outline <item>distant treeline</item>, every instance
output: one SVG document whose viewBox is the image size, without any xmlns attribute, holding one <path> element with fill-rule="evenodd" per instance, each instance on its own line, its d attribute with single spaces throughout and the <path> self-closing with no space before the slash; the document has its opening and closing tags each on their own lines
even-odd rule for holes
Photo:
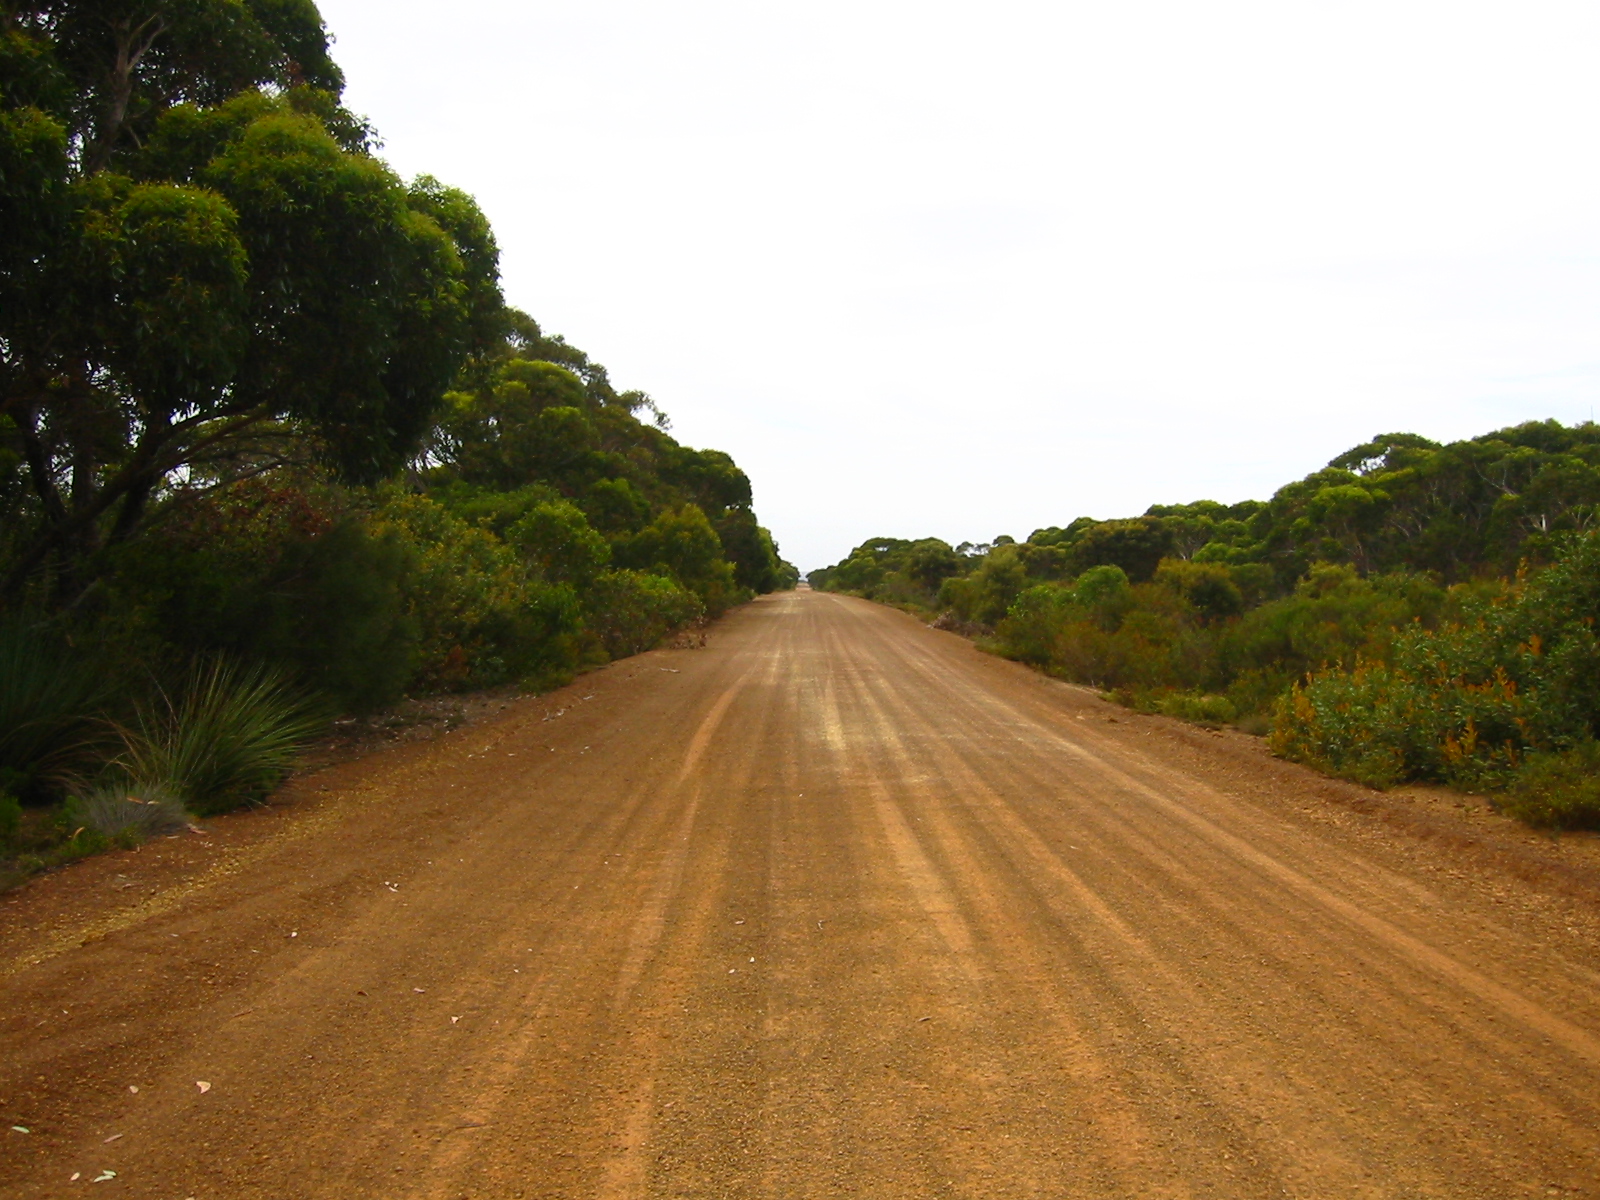
<svg viewBox="0 0 1600 1200">
<path fill-rule="evenodd" d="M 808 575 L 812 587 L 847 592 L 925 613 L 1003 653 L 1068 679 L 1094 685 L 1141 709 L 1270 733 L 1278 752 L 1375 785 L 1428 778 L 1496 791 L 1504 806 L 1530 819 L 1557 826 L 1600 822 L 1600 754 L 1594 741 L 1600 715 L 1600 426 L 1546 420 L 1443 446 L 1408 433 L 1380 436 L 1262 501 L 1155 506 L 1139 517 L 1120 520 L 1081 519 L 1016 540 L 953 547 L 937 539 L 871 539 L 841 562 Z"/>
</svg>

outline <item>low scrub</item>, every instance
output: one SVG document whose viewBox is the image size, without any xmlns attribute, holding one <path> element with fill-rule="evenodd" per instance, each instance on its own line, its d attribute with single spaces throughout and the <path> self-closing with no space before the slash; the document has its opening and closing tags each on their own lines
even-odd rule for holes
<svg viewBox="0 0 1600 1200">
<path fill-rule="evenodd" d="M 74 827 L 75 833 L 88 829 L 117 845 L 134 845 L 152 837 L 183 831 L 193 820 L 181 798 L 166 785 L 125 783 L 103 786 L 69 799 L 62 809 L 63 824 Z"/>
<path fill-rule="evenodd" d="M 105 745 L 105 727 L 96 715 L 108 697 L 107 676 L 100 666 L 24 614 L 0 619 L 0 789 L 29 798 L 51 787 L 71 784 L 92 768 L 96 750 Z"/>
<path fill-rule="evenodd" d="M 1212 727 L 1233 723 L 1239 716 L 1238 710 L 1228 697 L 1212 693 L 1188 692 L 1170 692 L 1151 696 L 1138 706 L 1146 710 Z"/>
<path fill-rule="evenodd" d="M 700 597 L 666 576 L 637 571 L 604 571 L 596 577 L 589 591 L 587 619 L 589 628 L 608 657 L 619 658 L 652 648 L 670 633 L 703 619 L 706 611 Z"/>
<path fill-rule="evenodd" d="M 1563 752 L 1530 754 L 1498 805 L 1502 811 L 1531 825 L 1555 830 L 1578 829 L 1600 830 L 1600 743 L 1590 739 Z"/>
<path fill-rule="evenodd" d="M 292 769 L 301 746 L 322 728 L 325 718 L 308 696 L 290 684 L 282 672 L 216 659 L 196 663 L 175 693 L 161 690 L 156 701 L 142 706 L 134 725 L 122 730 L 124 749 L 112 765 L 127 778 L 138 781 L 157 781 L 171 789 L 197 814 L 208 815 L 262 799 Z"/>
</svg>

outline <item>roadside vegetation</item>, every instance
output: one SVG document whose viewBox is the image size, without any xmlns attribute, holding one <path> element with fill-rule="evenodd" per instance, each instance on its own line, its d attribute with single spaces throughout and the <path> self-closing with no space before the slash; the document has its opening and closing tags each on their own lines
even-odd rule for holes
<svg viewBox="0 0 1600 1200">
<path fill-rule="evenodd" d="M 125 845 L 267 794 L 292 766 L 298 748 L 336 714 L 375 711 L 411 694 L 516 684 L 543 689 L 797 579 L 754 514 L 749 481 L 727 454 L 681 446 L 647 394 L 616 389 L 603 366 L 502 301 L 494 234 L 471 198 L 428 177 L 403 182 L 378 156 L 375 131 L 339 103 L 343 80 L 310 0 L 203 0 L 106 6 L 74 0 L 0 8 L 0 874 L 12 878 L 108 845 Z"/>
<path fill-rule="evenodd" d="M 1155 506 L 1136 519 L 1081 519 L 1016 540 L 953 547 L 940 540 L 873 539 L 809 578 L 811 585 L 894 604 L 977 638 L 989 649 L 1063 678 L 1094 686 L 1133 708 L 1265 734 L 1278 754 L 1375 787 L 1429 780 L 1487 793 L 1502 810 L 1543 828 L 1600 828 L 1600 640 L 1600 426 L 1533 422 L 1445 446 L 1405 433 L 1376 438 L 1262 502 Z"/>
</svg>

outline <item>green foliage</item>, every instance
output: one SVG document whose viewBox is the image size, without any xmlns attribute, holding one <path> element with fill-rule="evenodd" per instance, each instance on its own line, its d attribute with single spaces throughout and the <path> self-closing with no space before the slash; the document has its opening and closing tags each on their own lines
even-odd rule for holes
<svg viewBox="0 0 1600 1200">
<path fill-rule="evenodd" d="M 471 526 L 425 495 L 392 494 L 373 519 L 374 533 L 393 536 L 410 551 L 410 568 L 404 582 L 406 613 L 417 633 L 415 682 L 426 688 L 458 689 L 473 686 L 486 686 L 512 679 L 557 675 L 577 665 L 580 621 L 577 596 L 569 584 L 545 582 L 533 575 L 513 547 L 482 526 Z"/>
<path fill-rule="evenodd" d="M 1503 788 L 1518 777 L 1525 757 L 1581 744 L 1600 730 L 1600 643 L 1594 630 L 1600 614 L 1600 535 L 1599 531 L 1567 542 L 1554 566 L 1519 583 L 1499 597 L 1466 596 L 1455 619 L 1433 629 L 1418 624 L 1397 634 L 1387 664 L 1364 663 L 1316 672 L 1278 703 L 1272 743 L 1278 753 L 1381 787 L 1406 779 L 1432 779 L 1474 788 Z"/>
<path fill-rule="evenodd" d="M 1231 571 L 1220 564 L 1167 559 L 1162 561 L 1155 572 L 1155 579 L 1188 601 L 1203 620 L 1210 621 L 1222 620 L 1239 615 L 1245 607 L 1243 590 L 1235 580 Z"/>
<path fill-rule="evenodd" d="M 1557 830 L 1572 829 L 1600 829 L 1600 743 L 1589 738 L 1562 752 L 1535 752 L 1530 755 L 1499 803 L 1501 810 L 1531 825 Z"/>
<path fill-rule="evenodd" d="M 159 688 L 156 700 L 140 705 L 134 723 L 122 731 L 124 747 L 114 764 L 135 790 L 163 786 L 198 814 L 207 815 L 264 798 L 292 768 L 302 744 L 321 729 L 324 719 L 317 706 L 278 671 L 215 659 L 194 663 L 173 693 Z"/>
<path fill-rule="evenodd" d="M 599 454 L 599 432 L 585 411 L 586 399 L 582 381 L 568 370 L 550 363 L 513 359 L 505 364 L 491 384 L 474 393 L 452 393 L 452 407 L 443 426 L 446 439 L 440 449 L 455 479 L 499 490 L 511 490 L 536 480 L 558 478 L 565 482 L 596 482 L 606 466 Z"/>
<path fill-rule="evenodd" d="M 698 504 L 686 504 L 678 508 L 666 510 L 636 535 L 616 544 L 616 557 L 620 565 L 671 577 L 700 597 L 708 615 L 717 616 L 738 598 L 733 565 L 724 558 L 720 539 Z"/>
<path fill-rule="evenodd" d="M 1208 726 L 1219 726 L 1233 723 L 1239 715 L 1235 704 L 1225 696 L 1200 692 L 1180 692 L 1168 691 L 1155 693 L 1137 706 L 1157 713 Z"/>
<path fill-rule="evenodd" d="M 167 523 L 121 553 L 113 578 L 114 610 L 125 632 L 152 646 L 167 645 L 187 653 L 219 651 L 241 658 L 279 663 L 342 709 L 366 712 L 393 701 L 410 680 L 417 633 L 404 593 L 412 572 L 413 550 L 401 538 L 369 523 L 336 488 L 285 481 L 249 481 L 175 513 Z"/>
<path fill-rule="evenodd" d="M 872 538 L 855 548 L 847 558 L 835 566 L 811 572 L 807 579 L 813 588 L 846 592 L 902 607 L 927 610 L 940 603 L 941 589 L 949 582 L 967 573 L 971 566 L 969 557 L 937 539 L 908 540 L 891 538 Z"/>
<path fill-rule="evenodd" d="M 699 597 L 670 578 L 636 571 L 606 571 L 597 576 L 585 596 L 588 627 L 608 657 L 617 658 L 641 652 L 658 644 L 667 634 L 701 620 L 705 613 L 705 606 Z"/>
<path fill-rule="evenodd" d="M 1002 619 L 1029 582 L 1026 566 L 1018 547 L 1013 544 L 998 546 L 987 555 L 971 575 L 946 577 L 936 594 L 939 606 L 952 612 L 962 621 L 993 625 Z"/>
<path fill-rule="evenodd" d="M 471 199 L 425 178 L 408 188 L 371 154 L 369 131 L 337 103 L 342 80 L 329 58 L 320 16 L 309 0 L 162 0 L 139 11 L 76 0 L 8 10 L 0 42 L 0 225 L 0 462 L 27 476 L 27 488 L 0 489 L 9 541 L 0 594 L 64 605 L 77 599 L 107 568 L 102 551 L 138 534 L 162 500 L 257 472 L 275 460 L 315 456 L 351 480 L 373 481 L 399 468 L 427 435 L 443 394 L 467 359 L 503 333 L 494 241 Z"/>
<path fill-rule="evenodd" d="M 110 694 L 104 665 L 69 644 L 34 615 L 21 613 L 0 617 L 0 793 L 35 797 L 75 779 L 92 761 L 105 731 L 96 716 Z"/>
<path fill-rule="evenodd" d="M 567 500 L 535 505 L 507 530 L 506 539 L 526 563 L 530 564 L 545 578 L 553 581 L 586 584 L 610 561 L 612 551 L 605 539 L 589 525 L 581 509 Z"/>
<path fill-rule="evenodd" d="M 746 507 L 729 507 L 714 526 L 724 553 L 733 567 L 735 587 L 748 592 L 765 593 L 777 590 L 780 585 L 781 562 L 771 532 L 758 525 L 754 514 Z"/>
<path fill-rule="evenodd" d="M 1103 565 L 1118 566 L 1134 583 L 1150 580 L 1159 564 L 1173 549 L 1173 536 L 1159 518 L 1146 518 L 1098 523 L 1084 530 L 1070 546 L 1071 564 L 1078 570 Z"/>
</svg>

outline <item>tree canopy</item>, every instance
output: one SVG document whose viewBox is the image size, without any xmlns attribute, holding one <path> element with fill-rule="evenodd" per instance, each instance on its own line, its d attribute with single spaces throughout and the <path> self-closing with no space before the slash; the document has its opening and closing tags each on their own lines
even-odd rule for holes
<svg viewBox="0 0 1600 1200">
<path fill-rule="evenodd" d="M 393 472 L 416 451 L 463 362 L 502 335 L 496 248 L 487 223 L 469 197 L 425 178 L 407 186 L 372 152 L 370 130 L 338 103 L 342 77 L 332 62 L 320 15 L 306 0 L 152 0 L 147 3 L 65 3 L 13 6 L 4 14 L 0 53 L 0 222 L 6 229 L 0 267 L 0 444 L 26 480 L 27 499 L 13 493 L 5 593 L 14 597 L 44 574 L 56 600 L 72 599 L 89 581 L 95 554 L 140 529 L 154 500 L 173 487 L 221 484 L 285 461 L 315 459 L 350 481 L 373 481 Z"/>
</svg>

